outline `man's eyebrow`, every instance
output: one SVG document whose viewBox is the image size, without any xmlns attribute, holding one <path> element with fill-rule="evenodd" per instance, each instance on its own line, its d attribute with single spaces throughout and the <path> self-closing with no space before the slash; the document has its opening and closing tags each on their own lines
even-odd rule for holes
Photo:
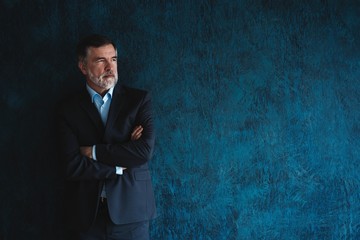
<svg viewBox="0 0 360 240">
<path fill-rule="evenodd" d="M 99 60 L 103 60 L 107 58 L 103 57 L 95 57 L 95 61 Z M 112 56 L 114 57 L 110 57 L 113 58 L 117 58 L 117 56 Z"/>
<path fill-rule="evenodd" d="M 95 57 L 94 61 L 95 59 L 95 61 L 100 60 L 102 60 L 106 58 L 104 57 Z"/>
</svg>

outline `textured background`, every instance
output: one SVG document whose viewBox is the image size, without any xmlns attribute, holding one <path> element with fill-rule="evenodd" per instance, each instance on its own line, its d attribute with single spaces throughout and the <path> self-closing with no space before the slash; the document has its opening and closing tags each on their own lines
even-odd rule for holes
<svg viewBox="0 0 360 240">
<path fill-rule="evenodd" d="M 86 1 L 0 0 L 0 7 L 0 81 L 1 134 L 0 139 L 0 239 L 61 239 L 62 193 L 63 188 L 54 138 L 53 113 L 57 103 L 62 97 L 84 85 L 83 79 L 76 67 L 74 49 L 79 37 L 94 32 L 107 34 L 119 44 L 119 81 L 132 86 L 152 91 L 156 119 L 157 139 L 155 154 L 151 164 L 159 214 L 151 227 L 152 239 L 360 239 L 360 177 L 359 173 L 360 129 L 360 1 L 290 1 L 250 0 L 236 1 L 196 0 L 168 1 Z"/>
</svg>

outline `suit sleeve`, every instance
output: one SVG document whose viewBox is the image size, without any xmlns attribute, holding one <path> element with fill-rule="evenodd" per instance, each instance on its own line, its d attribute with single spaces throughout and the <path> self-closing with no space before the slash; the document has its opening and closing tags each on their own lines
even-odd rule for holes
<svg viewBox="0 0 360 240">
<path fill-rule="evenodd" d="M 142 125 L 144 129 L 141 138 L 135 141 L 129 141 L 121 143 L 109 144 L 96 144 L 96 153 L 98 161 L 111 166 L 119 166 L 129 168 L 134 167 L 145 164 L 151 159 L 153 152 L 154 147 L 155 137 L 152 114 L 152 106 L 150 94 L 146 93 L 143 98 L 136 117 L 136 125 Z"/>
<path fill-rule="evenodd" d="M 60 153 L 61 158 L 64 162 L 65 174 L 67 180 L 96 180 L 103 179 L 112 178 L 116 177 L 115 168 L 93 160 L 84 156 L 80 152 L 80 147 L 76 133 L 75 127 L 71 125 L 71 121 L 69 118 L 69 114 L 64 114 L 64 110 L 60 110 L 58 117 L 58 122 Z"/>
</svg>

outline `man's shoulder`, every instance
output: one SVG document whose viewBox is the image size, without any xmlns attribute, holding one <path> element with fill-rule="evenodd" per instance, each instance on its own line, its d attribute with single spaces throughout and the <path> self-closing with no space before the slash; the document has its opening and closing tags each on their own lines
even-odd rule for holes
<svg viewBox="0 0 360 240">
<path fill-rule="evenodd" d="M 131 87 L 124 85 L 119 85 L 121 86 L 117 86 L 116 92 L 121 96 L 124 97 L 130 101 L 135 102 L 142 102 L 151 99 L 151 97 L 149 91 L 137 88 Z"/>
<path fill-rule="evenodd" d="M 141 89 L 132 87 L 125 85 L 120 85 L 118 88 L 119 92 L 123 92 L 130 95 L 144 95 L 148 94 L 148 91 L 146 90 Z"/>
<path fill-rule="evenodd" d="M 74 92 L 70 93 L 69 93 L 62 98 L 59 102 L 59 110 L 68 112 L 71 111 L 76 111 L 80 105 L 80 102 L 87 98 L 90 100 L 90 96 L 84 91 L 82 90 Z"/>
</svg>

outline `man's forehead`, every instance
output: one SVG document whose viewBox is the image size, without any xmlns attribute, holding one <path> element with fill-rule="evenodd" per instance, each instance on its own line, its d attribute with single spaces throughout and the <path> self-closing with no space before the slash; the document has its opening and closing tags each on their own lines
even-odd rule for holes
<svg viewBox="0 0 360 240">
<path fill-rule="evenodd" d="M 109 45 L 106 45 L 98 47 L 89 47 L 87 50 L 88 56 L 92 55 L 93 56 L 106 56 L 111 55 L 115 56 L 116 55 L 116 51 L 113 45 L 111 44 L 107 44 Z"/>
</svg>

